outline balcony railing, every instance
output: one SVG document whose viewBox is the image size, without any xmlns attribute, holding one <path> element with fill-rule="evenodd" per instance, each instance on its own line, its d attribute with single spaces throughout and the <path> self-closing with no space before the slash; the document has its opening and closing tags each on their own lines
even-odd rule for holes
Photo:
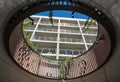
<svg viewBox="0 0 120 82">
<path fill-rule="evenodd" d="M 37 40 L 50 41 L 57 41 L 57 38 L 56 37 L 52 37 L 42 36 L 34 36 L 34 39 Z"/>
<path fill-rule="evenodd" d="M 38 53 L 49 54 L 56 54 L 56 49 L 54 48 L 37 48 L 35 49 Z"/>
<path fill-rule="evenodd" d="M 80 31 L 76 30 L 72 30 L 60 29 L 60 32 L 63 33 L 80 33 Z M 44 28 L 38 28 L 37 30 L 50 32 L 58 32 L 58 29 L 54 29 Z"/>
<path fill-rule="evenodd" d="M 43 22 L 40 22 L 40 24 L 47 25 L 51 25 L 52 23 L 48 21 L 49 22 L 45 21 L 41 21 Z M 52 22 L 54 23 L 52 24 L 57 26 L 58 24 L 58 22 Z M 49 20 L 49 19 L 48 18 L 48 20 Z"/>
<path fill-rule="evenodd" d="M 34 36 L 34 39 L 37 40 L 50 41 L 57 41 L 57 38 L 56 37 L 52 37 L 42 36 Z M 71 38 L 60 38 L 60 41 L 63 42 L 83 42 L 83 39 L 79 39 Z"/>
<path fill-rule="evenodd" d="M 37 40 L 50 41 L 57 41 L 57 38 L 56 37 L 52 37 L 40 36 L 34 36 L 33 39 Z M 77 42 L 80 43 L 78 42 L 84 43 L 83 39 L 70 38 L 60 38 L 60 42 Z M 86 41 L 86 43 L 94 43 L 95 39 L 85 39 Z"/>
<path fill-rule="evenodd" d="M 60 29 L 60 32 L 63 33 L 80 33 L 80 31 L 76 30 L 72 30 Z"/>
<path fill-rule="evenodd" d="M 44 28 L 38 28 L 37 30 L 50 32 L 57 32 L 59 30 L 57 29 L 50 29 L 46 28 L 48 29 Z"/>
<path fill-rule="evenodd" d="M 69 55 L 80 55 L 86 51 L 84 50 L 78 50 L 66 49 L 60 49 L 60 53 L 58 54 Z"/>
<path fill-rule="evenodd" d="M 23 30 L 34 30 L 36 28 L 34 27 L 28 27 Z"/>
<path fill-rule="evenodd" d="M 93 32 L 95 31 L 87 31 L 83 33 L 86 34 L 93 34 L 97 35 L 98 32 L 97 31 Z"/>
<path fill-rule="evenodd" d="M 60 49 L 59 52 L 59 54 L 64 55 L 79 55 L 85 52 L 85 50 L 80 50 L 66 49 Z M 50 54 L 56 54 L 57 49 L 55 48 L 36 48 L 36 51 L 41 54 L 47 54 L 45 55 Z"/>
<path fill-rule="evenodd" d="M 60 23 L 61 26 L 78 26 L 78 24 L 70 23 Z"/>
<path fill-rule="evenodd" d="M 90 40 L 86 39 L 86 42 L 89 43 L 94 43 L 95 41 L 95 39 L 88 39 Z"/>
<path fill-rule="evenodd" d="M 71 23 L 60 23 L 61 26 L 78 26 L 77 22 L 76 24 L 72 23 Z M 45 21 L 43 21 L 39 24 L 43 24 L 47 25 L 52 24 L 52 23 L 48 21 L 49 22 Z M 58 25 L 58 22 L 53 22 L 53 25 Z M 49 19 L 48 18 L 48 20 L 49 20 Z"/>
<path fill-rule="evenodd" d="M 70 38 L 60 38 L 60 41 L 63 42 L 82 42 L 83 43 L 84 42 L 83 39 Z"/>
</svg>

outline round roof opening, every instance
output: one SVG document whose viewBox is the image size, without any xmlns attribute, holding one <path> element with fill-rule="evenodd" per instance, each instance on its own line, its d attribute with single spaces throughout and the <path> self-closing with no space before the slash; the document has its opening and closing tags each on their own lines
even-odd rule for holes
<svg viewBox="0 0 120 82">
<path fill-rule="evenodd" d="M 46 11 L 35 14 L 30 16 L 24 20 L 23 25 L 23 33 L 26 40 L 29 46 L 40 55 L 44 56 L 48 58 L 60 60 L 60 59 L 69 58 L 73 58 L 81 55 L 88 51 L 94 44 L 97 40 L 98 29 L 98 25 L 97 21 L 92 18 L 88 16 L 74 11 L 60 10 L 49 10 L 51 11 Z"/>
<path fill-rule="evenodd" d="M 112 16 L 105 10 L 103 11 L 101 7 L 100 7 L 96 4 L 92 2 L 87 2 L 76 0 L 38 0 L 40 1 L 32 2 L 20 5 L 21 6 L 14 11 L 13 11 L 8 18 L 4 32 L 4 38 L 5 46 L 7 51 L 10 55 L 13 60 L 22 68 L 28 72 L 37 76 L 38 76 L 50 79 L 63 79 L 61 80 L 73 79 L 89 74 L 101 67 L 105 62 L 108 58 L 108 56 L 112 53 L 114 46 L 114 39 L 113 39 L 115 34 L 114 30 L 114 26 L 109 17 L 112 18 Z M 47 16 L 41 16 L 41 14 L 46 13 L 47 11 Z M 59 12 L 58 16 L 54 13 Z M 68 12 L 64 14 L 63 12 Z M 63 16 L 61 18 L 60 15 L 61 15 Z"/>
</svg>

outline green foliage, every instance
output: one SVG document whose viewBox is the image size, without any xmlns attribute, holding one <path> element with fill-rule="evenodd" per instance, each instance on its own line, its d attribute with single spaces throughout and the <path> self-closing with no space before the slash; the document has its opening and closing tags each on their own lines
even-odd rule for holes
<svg viewBox="0 0 120 82">
<path fill-rule="evenodd" d="M 89 19 L 85 26 L 83 30 L 84 33 L 85 31 L 86 33 L 87 29 L 88 31 L 93 22 L 95 22 L 95 20 L 93 19 L 90 20 Z"/>
<path fill-rule="evenodd" d="M 25 38 L 27 42 L 31 47 L 32 48 L 34 49 L 35 47 L 35 43 L 30 40 L 31 35 L 30 32 L 26 32 L 24 31 L 23 33 Z M 26 20 L 23 22 L 23 29 L 25 29 L 29 27 L 30 25 L 31 27 L 31 22 Z"/>
<path fill-rule="evenodd" d="M 25 39 L 30 39 L 31 34 L 29 33 L 31 32 L 25 32 L 24 30 L 24 35 Z"/>
<path fill-rule="evenodd" d="M 31 26 L 31 22 L 29 21 L 24 21 L 23 24 L 23 29 L 25 29 L 30 26 Z"/>
<path fill-rule="evenodd" d="M 34 49 L 36 45 L 35 43 L 30 40 L 30 36 L 31 36 L 30 32 L 24 32 L 24 35 L 26 40 L 30 47 Z"/>
<path fill-rule="evenodd" d="M 35 49 L 36 44 L 34 42 L 30 41 L 30 40 L 29 38 L 28 43 L 31 47 L 31 48 Z"/>
<path fill-rule="evenodd" d="M 69 64 L 72 58 L 68 57 L 69 58 L 64 58 L 58 61 L 60 61 L 60 70 L 61 78 L 64 79 L 65 78 L 66 68 L 68 64 L 68 62 Z"/>
</svg>

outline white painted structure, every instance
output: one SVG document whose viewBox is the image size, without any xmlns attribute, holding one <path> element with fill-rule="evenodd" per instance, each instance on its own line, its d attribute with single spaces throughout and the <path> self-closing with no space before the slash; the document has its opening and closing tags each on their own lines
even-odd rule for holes
<svg viewBox="0 0 120 82">
<path fill-rule="evenodd" d="M 45 56 L 49 56 L 53 57 L 53 56 L 57 59 L 59 59 L 61 57 L 75 57 L 82 54 L 83 53 L 89 49 L 93 44 L 96 39 L 97 34 L 98 26 L 96 22 L 93 22 L 92 24 L 87 31 L 84 32 L 83 30 L 87 19 L 81 19 L 71 18 L 53 17 L 53 25 L 51 22 L 49 18 L 50 17 L 44 16 L 38 16 L 34 15 L 30 17 L 36 21 L 34 21 L 34 25 L 31 25 L 31 26 L 24 29 L 24 32 L 29 32 L 30 34 L 30 40 L 35 43 L 37 43 L 35 50 L 40 54 Z"/>
</svg>

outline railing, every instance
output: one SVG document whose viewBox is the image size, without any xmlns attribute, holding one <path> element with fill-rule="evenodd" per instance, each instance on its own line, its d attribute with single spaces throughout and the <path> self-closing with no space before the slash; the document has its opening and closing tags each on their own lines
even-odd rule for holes
<svg viewBox="0 0 120 82">
<path fill-rule="evenodd" d="M 78 24 L 68 23 L 60 23 L 60 26 L 78 26 Z M 52 24 L 51 22 L 43 21 L 41 22 L 40 23 L 40 24 L 44 24 L 47 25 Z M 54 25 L 58 25 L 58 22 L 53 22 L 53 26 Z M 49 19 L 48 18 L 48 20 L 49 20 Z"/>
<path fill-rule="evenodd" d="M 86 42 L 89 43 L 94 43 L 95 41 L 95 39 L 91 39 L 87 40 L 86 38 Z"/>
<path fill-rule="evenodd" d="M 78 50 L 66 49 L 60 49 L 60 53 L 58 54 L 69 55 L 79 55 L 85 52 L 85 50 Z"/>
<path fill-rule="evenodd" d="M 63 33 L 80 33 L 80 31 L 76 30 L 72 30 L 60 29 L 60 32 Z M 58 30 L 59 29 L 55 29 L 43 28 L 38 28 L 37 30 L 50 32 L 57 32 Z"/>
<path fill-rule="evenodd" d="M 83 43 L 84 42 L 83 39 L 70 38 L 60 38 L 60 41 L 63 42 L 82 42 Z"/>
<path fill-rule="evenodd" d="M 57 32 L 59 30 L 57 29 L 50 29 L 46 28 L 48 29 L 44 28 L 38 28 L 37 30 L 50 32 Z"/>
<path fill-rule="evenodd" d="M 34 30 L 36 28 L 34 27 L 30 27 L 32 26 L 26 28 L 23 30 Z"/>
<path fill-rule="evenodd" d="M 57 41 L 57 38 L 56 37 L 52 37 L 42 36 L 34 36 L 33 39 L 37 40 L 50 41 Z"/>
<path fill-rule="evenodd" d="M 97 32 L 91 31 L 87 31 L 83 33 L 86 34 L 96 34 L 96 36 L 98 32 L 96 31 Z"/>
<path fill-rule="evenodd" d="M 85 50 L 80 50 L 66 49 L 60 49 L 59 52 L 59 54 L 66 55 L 79 55 L 85 52 Z M 57 49 L 55 48 L 36 48 L 35 50 L 41 54 L 47 54 L 45 55 L 50 54 L 56 54 Z"/>
<path fill-rule="evenodd" d="M 69 27 L 74 26 L 78 26 L 78 24 L 68 23 L 60 23 L 61 26 L 71 26 Z"/>
<path fill-rule="evenodd" d="M 49 25 L 51 25 L 52 23 L 51 22 L 43 21 L 41 22 L 40 23 L 40 24 Z M 59 22 L 53 22 L 53 25 L 56 25 L 57 27 L 58 23 Z M 48 20 L 49 20 L 49 19 L 48 18 Z"/>
<path fill-rule="evenodd" d="M 63 33 L 80 33 L 80 31 L 76 30 L 72 30 L 60 29 L 60 32 Z"/>
<path fill-rule="evenodd" d="M 51 41 L 57 41 L 57 38 L 56 37 L 52 37 L 42 36 L 34 36 L 33 39 L 36 40 Z M 80 43 L 78 42 L 84 43 L 83 39 L 70 38 L 60 38 L 60 42 L 71 42 Z M 95 39 L 85 39 L 87 43 L 94 43 L 95 41 Z"/>
<path fill-rule="evenodd" d="M 54 48 L 36 48 L 35 50 L 40 53 L 49 54 L 56 54 L 56 49 Z"/>
<path fill-rule="evenodd" d="M 52 37 L 42 36 L 34 36 L 33 39 L 38 40 L 51 41 L 57 41 L 57 38 L 56 37 Z M 83 42 L 83 39 L 70 38 L 60 38 L 60 41 L 63 42 Z"/>
<path fill-rule="evenodd" d="M 98 26 L 93 24 L 89 26 L 91 27 L 89 28 L 93 27 L 97 29 L 98 27 Z M 85 25 L 86 24 L 81 24 L 79 25 L 83 28 Z"/>
</svg>

